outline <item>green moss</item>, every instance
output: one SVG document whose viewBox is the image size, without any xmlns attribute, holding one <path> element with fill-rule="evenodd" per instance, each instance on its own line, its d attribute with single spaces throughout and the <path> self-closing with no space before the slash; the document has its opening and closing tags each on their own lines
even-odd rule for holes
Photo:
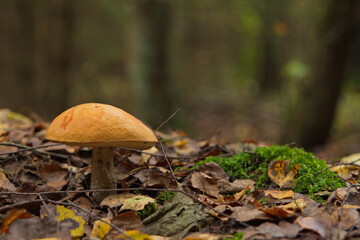
<svg viewBox="0 0 360 240">
<path fill-rule="evenodd" d="M 171 191 L 163 191 L 165 192 L 161 192 L 156 199 L 156 202 L 160 204 L 162 204 L 166 201 L 173 199 L 175 192 Z"/>
<path fill-rule="evenodd" d="M 207 162 L 214 162 L 224 169 L 224 171 L 233 179 L 245 179 L 249 178 L 255 181 L 257 188 L 266 188 L 271 182 L 267 174 L 267 170 L 270 162 L 273 160 L 290 160 L 289 169 L 290 169 L 296 164 L 301 166 L 296 176 L 296 184 L 293 191 L 312 194 L 321 191 L 332 191 L 345 185 L 332 171 L 327 170 L 317 173 L 326 168 L 326 164 L 323 160 L 316 158 L 313 154 L 298 148 L 292 148 L 288 146 L 282 146 L 274 145 L 269 147 L 260 147 L 255 149 L 254 153 L 242 153 L 234 155 L 230 157 L 219 158 L 217 157 L 209 157 L 202 161 L 196 164 L 196 168 Z"/>
<path fill-rule="evenodd" d="M 239 232 L 232 235 L 233 236 L 223 238 L 223 240 L 242 240 L 243 238 L 243 232 Z"/>
<path fill-rule="evenodd" d="M 153 202 L 154 203 L 149 203 L 146 205 L 145 205 L 144 209 L 134 212 L 137 213 L 135 214 L 141 217 L 141 219 L 144 219 L 149 216 L 156 212 L 158 208 L 157 205 L 157 203 Z"/>
</svg>

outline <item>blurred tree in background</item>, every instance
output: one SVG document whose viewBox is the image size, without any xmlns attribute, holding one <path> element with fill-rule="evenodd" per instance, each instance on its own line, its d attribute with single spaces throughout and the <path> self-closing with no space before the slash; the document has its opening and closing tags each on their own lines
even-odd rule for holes
<svg viewBox="0 0 360 240">
<path fill-rule="evenodd" d="M 230 0 L 226 1 L 206 0 L 187 1 L 175 0 L 96 1 L 64 0 L 0 0 L 0 106 L 27 114 L 34 112 L 49 120 L 68 107 L 85 102 L 101 102 L 116 105 L 144 120 L 155 128 L 178 108 L 183 109 L 167 126 L 174 129 L 181 128 L 194 135 L 207 138 L 220 133 L 229 140 L 254 139 L 284 143 L 294 141 L 308 148 L 350 136 L 347 143 L 360 140 L 360 111 L 359 32 L 359 4 L 357 0 L 324 0 L 320 1 L 270 0 Z"/>
</svg>

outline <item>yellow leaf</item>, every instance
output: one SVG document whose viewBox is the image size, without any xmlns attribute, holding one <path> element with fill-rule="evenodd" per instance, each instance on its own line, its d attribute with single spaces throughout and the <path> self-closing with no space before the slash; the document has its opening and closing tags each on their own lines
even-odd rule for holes
<svg viewBox="0 0 360 240">
<path fill-rule="evenodd" d="M 350 179 L 352 176 L 352 171 L 354 168 L 354 166 L 348 165 L 337 165 L 330 168 L 328 169 L 331 170 L 333 172 L 334 172 L 340 177 L 344 179 Z"/>
<path fill-rule="evenodd" d="M 355 165 L 360 166 L 360 153 L 354 153 L 356 154 L 352 154 L 348 156 L 342 158 L 340 161 L 344 163 L 350 164 L 350 163 Z"/>
<path fill-rule="evenodd" d="M 285 205 L 281 206 L 283 208 L 294 211 L 298 211 L 303 212 L 304 208 L 308 207 L 307 206 L 307 204 L 304 199 L 297 199 Z"/>
<path fill-rule="evenodd" d="M 300 165 L 294 165 L 292 169 L 290 171 L 288 170 L 289 162 L 290 161 L 281 160 L 277 160 L 279 161 L 272 161 L 269 166 L 268 171 L 268 175 L 273 182 L 277 184 L 280 188 L 284 186 L 289 187 L 293 186 L 295 182 L 294 178 L 300 168 Z"/>
<path fill-rule="evenodd" d="M 141 155 L 141 163 L 147 163 L 147 162 L 151 157 L 150 153 L 151 154 L 155 154 L 158 150 L 155 146 L 147 150 L 143 150 L 143 151 Z M 148 153 L 150 154 L 147 154 Z"/>
<path fill-rule="evenodd" d="M 183 140 L 176 140 L 174 143 L 175 146 L 179 148 L 180 148 L 184 147 L 187 143 L 187 140 L 185 139 Z"/>
<path fill-rule="evenodd" d="M 63 240 L 60 238 L 40 238 L 38 239 L 30 239 L 33 240 Z"/>
<path fill-rule="evenodd" d="M 139 232 L 141 231 L 135 230 L 129 230 L 131 231 L 126 231 L 125 234 L 130 237 L 134 240 L 152 240 L 152 237 L 147 234 L 143 233 Z M 126 236 L 122 235 L 120 236 L 115 237 L 115 239 L 126 239 Z"/>
<path fill-rule="evenodd" d="M 94 226 L 92 232 L 92 236 L 96 237 L 101 239 L 105 237 L 108 232 L 110 231 L 111 227 L 110 225 L 99 220 L 96 220 L 94 224 Z M 110 219 L 106 218 L 102 218 L 102 220 L 103 220 L 110 223 Z"/>
<path fill-rule="evenodd" d="M 72 237 L 78 237 L 82 236 L 85 232 L 84 228 L 85 222 L 85 221 L 82 217 L 78 216 L 76 216 L 74 212 L 72 210 L 68 209 L 63 206 L 57 204 L 56 208 L 57 216 L 55 216 L 56 220 L 60 222 L 61 223 L 66 223 L 66 224 L 71 226 L 71 230 L 70 232 Z"/>
<path fill-rule="evenodd" d="M 236 201 L 240 201 L 240 200 L 244 195 L 246 191 L 250 189 L 249 185 L 247 185 L 246 188 L 245 188 L 241 191 L 235 194 L 234 197 Z"/>
<path fill-rule="evenodd" d="M 294 194 L 295 193 L 291 190 L 287 191 L 271 190 L 264 190 L 264 192 L 265 196 L 266 196 L 270 195 L 276 199 L 282 199 L 289 198 L 293 198 Z"/>
</svg>

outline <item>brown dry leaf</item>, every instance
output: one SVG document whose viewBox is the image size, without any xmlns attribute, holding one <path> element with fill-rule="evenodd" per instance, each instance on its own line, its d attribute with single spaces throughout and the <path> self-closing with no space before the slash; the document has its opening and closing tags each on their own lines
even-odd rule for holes
<svg viewBox="0 0 360 240">
<path fill-rule="evenodd" d="M 254 220 L 268 220 L 272 218 L 264 212 L 257 209 L 252 209 L 248 207 L 232 207 L 231 209 L 233 212 L 230 216 L 241 222 L 244 222 Z"/>
<path fill-rule="evenodd" d="M 24 209 L 18 209 L 14 208 L 7 211 L 5 218 L 1 220 L 2 221 L 0 233 L 7 232 L 5 233 L 9 233 L 9 227 L 13 221 L 17 220 L 18 219 L 26 219 L 31 217 L 31 215 Z"/>
<path fill-rule="evenodd" d="M 16 188 L 9 180 L 0 168 L 0 188 L 7 190 L 11 192 L 15 191 L 16 189 Z"/>
<path fill-rule="evenodd" d="M 250 187 L 248 186 L 241 191 L 235 194 L 234 197 L 236 201 L 240 201 L 243 197 L 246 191 L 250 189 Z"/>
<path fill-rule="evenodd" d="M 294 165 L 292 169 L 289 172 L 288 168 L 290 161 L 286 160 L 277 160 L 279 161 L 274 161 L 270 162 L 268 170 L 268 175 L 272 181 L 281 187 L 291 187 L 295 184 L 295 180 L 294 178 L 300 168 L 300 165 Z"/>
<path fill-rule="evenodd" d="M 360 193 L 355 190 L 357 189 L 342 187 L 344 188 L 339 188 L 334 191 L 330 196 L 327 201 L 328 202 L 330 202 L 334 204 L 342 204 L 346 196 L 347 196 L 346 204 L 360 206 Z"/>
<path fill-rule="evenodd" d="M 139 179 L 144 186 L 155 187 L 157 187 L 176 188 L 176 183 L 173 178 L 169 170 L 159 167 L 150 167 L 152 168 L 140 169 L 137 173 L 133 174 L 133 176 Z"/>
<path fill-rule="evenodd" d="M 152 198 L 147 196 L 128 193 L 124 193 L 122 194 L 116 194 L 108 196 L 100 203 L 100 206 L 107 206 L 111 208 L 122 206 L 120 210 L 120 211 L 125 210 L 132 210 L 136 211 L 144 209 L 145 205 L 149 203 L 155 202 L 155 199 Z"/>
<path fill-rule="evenodd" d="M 66 182 L 65 178 L 67 174 L 67 170 L 63 169 L 60 165 L 56 163 L 51 163 L 53 164 L 43 166 L 39 171 L 40 175 L 47 181 L 46 184 L 50 187 L 52 187 L 56 189 L 60 189 L 65 185 L 67 184 L 67 180 Z"/>
<path fill-rule="evenodd" d="M 204 164 L 199 167 L 199 172 L 201 172 L 217 180 L 224 180 L 228 181 L 229 179 L 229 177 L 221 167 L 217 164 L 213 162 L 209 162 Z"/>
<path fill-rule="evenodd" d="M 191 177 L 191 183 L 193 187 L 207 194 L 216 198 L 219 198 L 220 196 L 220 192 L 219 187 L 215 179 L 203 173 L 199 172 L 194 172 Z"/>
<path fill-rule="evenodd" d="M 301 230 L 301 227 L 294 223 L 294 224 L 285 221 L 281 221 L 278 225 L 273 223 L 267 222 L 264 223 L 257 227 L 258 233 L 265 235 L 267 239 L 272 238 L 295 238 Z"/>
<path fill-rule="evenodd" d="M 111 223 L 122 229 L 127 230 L 137 229 L 140 230 L 144 228 L 144 226 L 140 216 L 136 215 L 137 214 L 133 211 L 129 211 L 118 215 L 111 219 Z M 118 231 L 113 229 L 112 228 L 110 235 L 118 234 Z"/>
<path fill-rule="evenodd" d="M 219 212 L 224 213 L 230 213 L 228 212 L 232 213 L 232 207 L 228 205 L 219 205 L 214 208 L 214 209 L 218 211 L 218 212 L 216 212 L 212 210 L 209 211 L 210 214 L 217 217 L 218 218 L 223 221 L 227 221 L 229 218 L 225 216 L 218 213 Z"/>
<path fill-rule="evenodd" d="M 299 226 L 305 229 L 311 230 L 318 233 L 321 237 L 326 238 L 328 232 L 330 228 L 334 226 L 336 222 L 334 218 L 318 217 L 305 217 L 299 216 L 295 221 Z"/>
<path fill-rule="evenodd" d="M 348 230 L 357 224 L 360 224 L 360 213 L 356 210 L 358 209 L 350 208 L 344 208 L 340 210 L 342 211 L 336 211 L 336 213 L 340 216 L 340 220 L 339 223 L 342 230 Z"/>
<path fill-rule="evenodd" d="M 340 177 L 347 180 L 353 177 L 353 175 L 355 176 L 359 175 L 360 169 L 360 167 L 351 165 L 337 165 L 330 168 L 328 169 L 330 170 L 333 172 L 334 172 Z"/>
<path fill-rule="evenodd" d="M 259 210 L 264 212 L 270 215 L 281 219 L 283 218 L 287 218 L 295 216 L 297 214 L 294 211 L 286 209 L 282 207 L 274 206 L 275 207 L 265 208 L 259 208 Z"/>
<path fill-rule="evenodd" d="M 9 146 L 0 146 L 0 153 L 4 155 L 1 155 L 0 158 L 5 158 L 9 156 L 9 154 L 4 154 L 6 153 L 10 153 L 18 150 L 18 148 L 17 147 Z M 0 141 L 1 143 L 1 138 Z M 1 125 L 0 127 L 1 129 Z M 1 137 L 1 133 L 0 135 Z"/>
<path fill-rule="evenodd" d="M 25 219 L 19 219 L 10 225 L 10 232 L 12 233 L 7 235 L 7 240 L 31 239 L 40 239 L 46 237 L 51 238 L 55 238 L 63 240 L 71 240 L 70 229 L 67 225 L 63 224 L 59 224 L 54 218 L 48 216 L 43 218 L 36 217 Z"/>
<path fill-rule="evenodd" d="M 272 197 L 276 199 L 280 199 L 293 198 L 294 196 L 294 192 L 291 190 L 287 191 L 273 190 L 264 190 L 265 197 L 266 196 L 271 195 Z"/>
<path fill-rule="evenodd" d="M 248 190 L 254 191 L 255 189 L 255 183 L 253 180 L 247 179 L 238 179 L 233 182 L 228 182 L 230 181 L 220 179 L 218 182 L 220 189 L 220 193 L 223 194 L 232 194 L 241 191 L 247 187 L 250 189 Z"/>
</svg>

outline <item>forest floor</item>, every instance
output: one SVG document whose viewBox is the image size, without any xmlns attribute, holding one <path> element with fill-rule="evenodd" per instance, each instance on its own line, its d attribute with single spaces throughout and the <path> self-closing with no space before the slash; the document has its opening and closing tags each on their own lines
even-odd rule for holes
<svg viewBox="0 0 360 240">
<path fill-rule="evenodd" d="M 329 191 L 296 192 L 294 186 L 299 172 L 307 168 L 306 163 L 287 168 L 287 159 L 271 162 L 263 172 L 267 175 L 267 185 L 260 187 L 255 183 L 262 177 L 249 174 L 249 178 L 236 179 L 228 174 L 239 167 L 238 165 L 228 166 L 227 171 L 214 162 L 196 165 L 208 157 L 229 158 L 242 153 L 252 156 L 257 149 L 269 146 L 263 143 L 252 141 L 227 143 L 215 138 L 199 141 L 189 138 L 183 131 L 176 131 L 165 134 L 160 132 L 156 133 L 161 140 L 154 148 L 143 151 L 124 149 L 114 149 L 114 160 L 118 185 L 117 193 L 106 198 L 98 205 L 92 199 L 92 192 L 101 190 L 89 190 L 91 171 L 91 149 L 51 143 L 44 139 L 48 123 L 40 120 L 35 121 L 3 109 L 0 113 L 0 199 L 1 239 L 48 239 L 181 239 L 193 240 L 240 239 L 360 239 L 360 193 L 359 188 L 360 164 L 356 161 L 360 156 L 355 154 L 351 159 L 342 158 L 342 165 L 334 166 L 333 170 L 341 179 L 343 186 L 335 189 L 328 186 Z M 256 162 L 249 164 L 263 167 L 261 158 L 256 158 Z M 317 175 L 324 171 L 319 171 L 312 175 Z"/>
</svg>

